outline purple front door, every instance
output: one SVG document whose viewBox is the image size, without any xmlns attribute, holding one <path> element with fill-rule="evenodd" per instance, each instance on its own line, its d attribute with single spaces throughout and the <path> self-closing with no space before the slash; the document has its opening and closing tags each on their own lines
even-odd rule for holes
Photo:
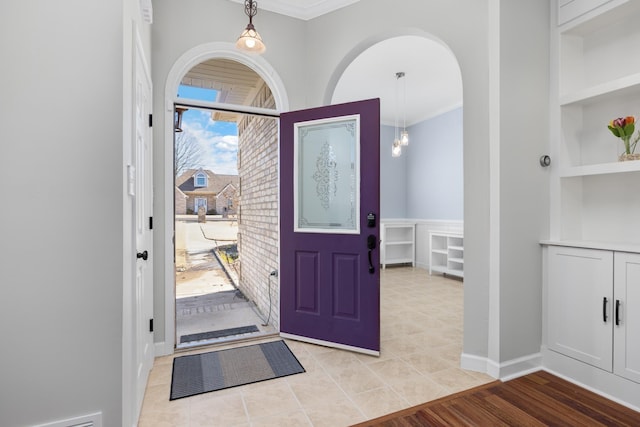
<svg viewBox="0 0 640 427">
<path fill-rule="evenodd" d="M 379 247 L 379 144 L 380 130 L 379 99 L 356 102 L 285 113 L 280 117 L 280 155 L 281 161 L 280 192 L 281 205 L 280 224 L 281 229 L 280 274 L 281 304 L 280 326 L 281 336 L 378 355 L 380 348 Z"/>
</svg>

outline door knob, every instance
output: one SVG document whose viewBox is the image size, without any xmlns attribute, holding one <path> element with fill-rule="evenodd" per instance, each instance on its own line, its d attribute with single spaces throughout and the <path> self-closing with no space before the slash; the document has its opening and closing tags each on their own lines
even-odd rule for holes
<svg viewBox="0 0 640 427">
<path fill-rule="evenodd" d="M 142 252 L 138 252 L 136 256 L 138 260 L 139 259 L 142 258 L 143 260 L 147 260 L 148 258 L 148 251 L 146 250 Z"/>
</svg>

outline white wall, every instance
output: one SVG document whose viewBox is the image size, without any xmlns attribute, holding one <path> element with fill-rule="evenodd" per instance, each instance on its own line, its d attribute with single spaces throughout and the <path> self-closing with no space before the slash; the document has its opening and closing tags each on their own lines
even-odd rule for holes
<svg viewBox="0 0 640 427">
<path fill-rule="evenodd" d="M 123 104 L 131 102 L 123 97 L 124 65 L 123 44 L 130 43 L 132 18 L 123 8 L 139 2 L 4 0 L 0 6 L 0 93 L 0 124 L 4 132 L 0 168 L 2 192 L 5 196 L 0 223 L 2 306 L 0 313 L 0 334 L 2 338 L 2 362 L 0 366 L 0 425 L 9 427 L 38 424 L 101 411 L 104 426 L 122 425 L 122 374 L 123 246 Z M 143 34 L 145 46 L 149 47 L 149 37 Z"/>
</svg>

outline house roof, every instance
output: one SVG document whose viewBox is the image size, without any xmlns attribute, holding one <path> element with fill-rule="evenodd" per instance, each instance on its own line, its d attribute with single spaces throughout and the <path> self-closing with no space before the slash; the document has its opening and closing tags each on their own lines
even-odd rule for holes
<svg viewBox="0 0 640 427">
<path fill-rule="evenodd" d="M 227 175 L 215 174 L 213 171 L 204 169 L 189 169 L 176 178 L 176 185 L 181 191 L 185 193 L 189 192 L 194 193 L 212 193 L 216 194 L 222 191 L 226 186 L 230 184 L 237 188 L 239 187 L 239 179 L 238 175 Z M 199 172 L 207 174 L 208 178 L 206 187 L 195 187 L 193 177 Z"/>
</svg>

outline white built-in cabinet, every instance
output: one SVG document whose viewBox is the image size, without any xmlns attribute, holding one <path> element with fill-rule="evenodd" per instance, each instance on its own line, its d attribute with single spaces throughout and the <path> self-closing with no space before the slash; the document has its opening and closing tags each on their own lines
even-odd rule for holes
<svg viewBox="0 0 640 427">
<path fill-rule="evenodd" d="M 381 221 L 381 257 L 380 262 L 383 269 L 389 264 L 410 264 L 415 267 L 415 231 L 416 223 L 408 221 L 395 221 L 391 222 Z"/>
<path fill-rule="evenodd" d="M 616 252 L 614 256 L 614 307 L 612 308 L 614 316 L 614 373 L 630 380 L 640 383 L 640 254 L 636 254 Z"/>
<path fill-rule="evenodd" d="M 550 148 L 551 164 L 548 169 L 550 184 L 550 221 L 549 238 L 543 242 L 545 278 L 544 287 L 542 365 L 548 369 L 635 406 L 640 405 L 640 323 L 640 161 L 618 161 L 623 149 L 622 141 L 612 135 L 606 125 L 617 117 L 633 116 L 640 119 L 640 0 L 552 0 L 550 98 Z"/>
<path fill-rule="evenodd" d="M 547 253 L 547 347 L 551 350 L 640 384 L 640 298 L 640 254 L 594 249 L 557 246 L 549 246 Z"/>
<path fill-rule="evenodd" d="M 552 240 L 594 241 L 620 243 L 640 243 L 640 227 L 628 227 L 640 218 L 640 205 L 637 194 L 640 177 L 640 161 L 617 161 L 624 148 L 621 140 L 613 136 L 606 126 L 614 118 L 632 115 L 640 118 L 640 2 L 636 0 L 560 0 L 557 4 L 559 26 L 552 26 L 551 133 L 551 231 L 550 236 Z M 563 14 L 565 7 L 574 11 Z"/>
<path fill-rule="evenodd" d="M 462 234 L 455 233 L 433 232 L 429 232 L 429 274 L 438 273 L 446 274 L 460 277 L 464 277 L 464 239 Z"/>
</svg>

